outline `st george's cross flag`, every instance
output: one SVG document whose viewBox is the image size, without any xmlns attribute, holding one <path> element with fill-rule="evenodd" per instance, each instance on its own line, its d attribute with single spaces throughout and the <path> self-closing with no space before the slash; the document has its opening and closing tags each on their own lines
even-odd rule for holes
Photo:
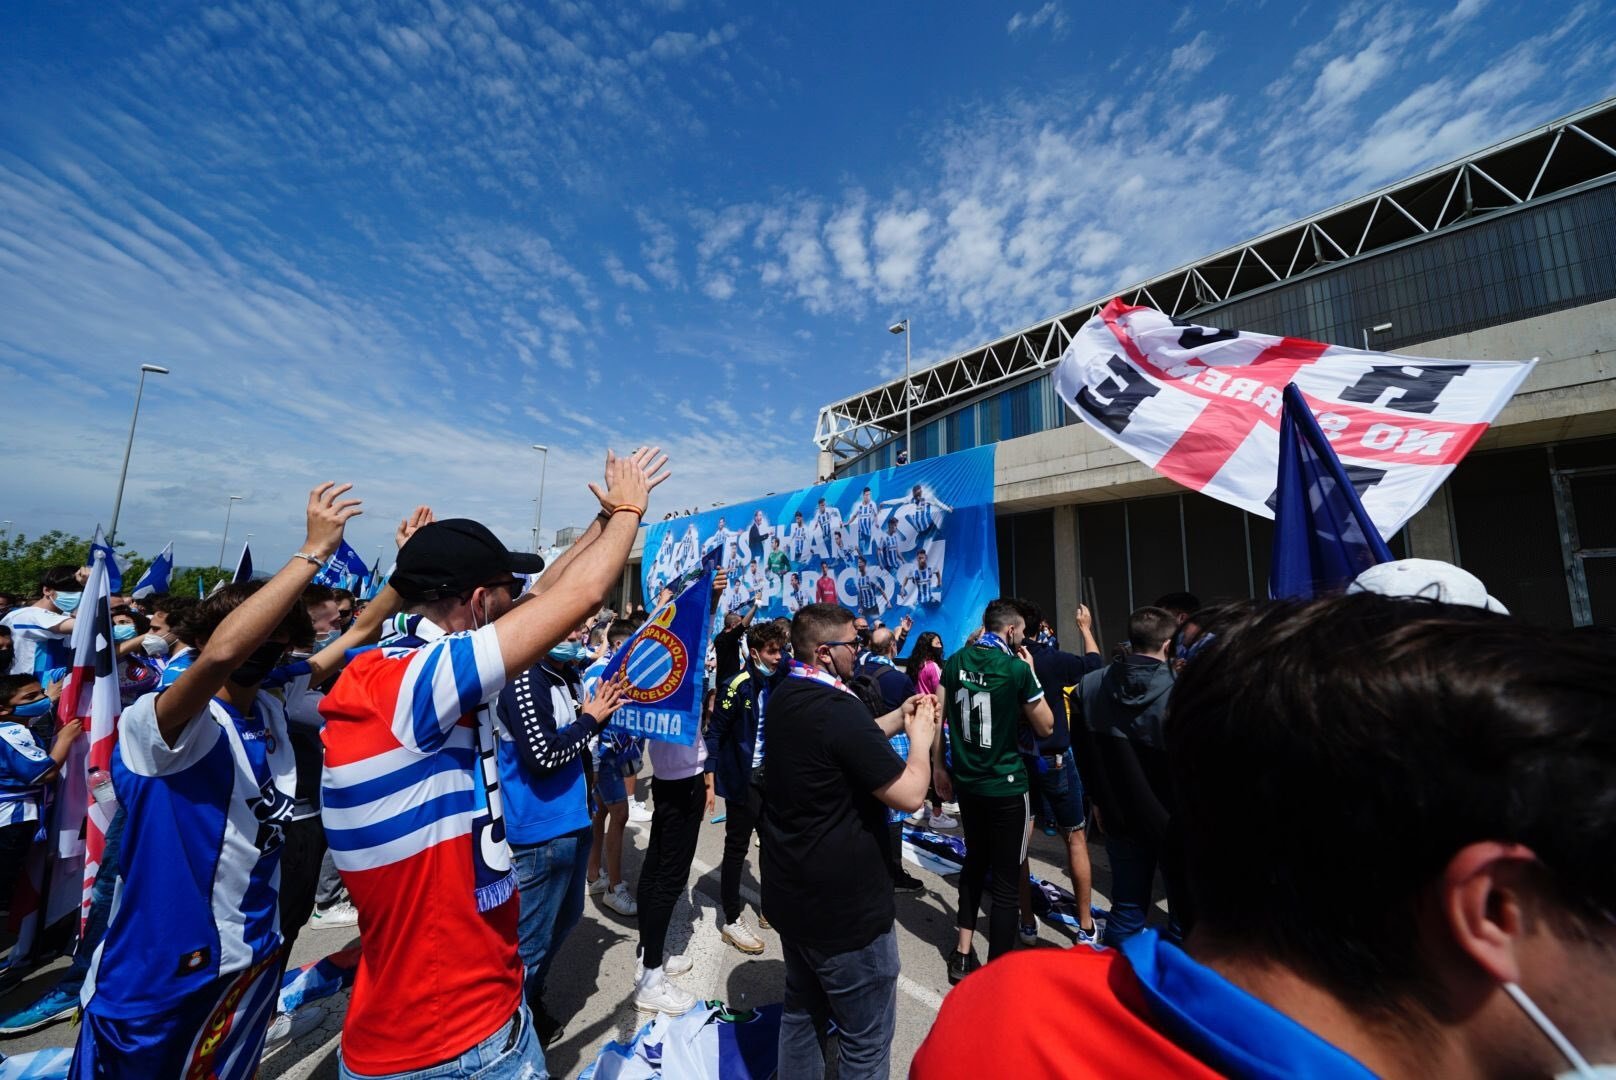
<svg viewBox="0 0 1616 1080">
<path fill-rule="evenodd" d="M 1305 340 L 1204 327 L 1115 299 L 1078 331 L 1058 363 L 1054 383 L 1061 398 L 1102 436 L 1159 473 L 1193 489 L 1263 517 L 1273 518 L 1284 387 L 1295 382 L 1381 534 L 1389 538 L 1423 506 L 1520 386 L 1537 361 L 1444 361 L 1373 352 Z"/>
</svg>

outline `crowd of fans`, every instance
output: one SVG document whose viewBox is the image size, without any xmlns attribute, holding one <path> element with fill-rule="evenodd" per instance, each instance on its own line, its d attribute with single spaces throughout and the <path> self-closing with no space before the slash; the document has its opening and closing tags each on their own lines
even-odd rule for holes
<svg viewBox="0 0 1616 1080">
<path fill-rule="evenodd" d="M 1593 1076 L 1616 1055 L 1616 718 L 1609 637 L 1534 628 L 1512 619 L 1463 571 L 1412 561 L 1374 570 L 1342 598 L 1210 606 L 1179 593 L 1130 614 L 1126 647 L 1104 653 L 1086 607 L 1072 612 L 1073 653 L 1028 600 L 993 600 L 968 642 L 881 624 L 831 602 L 804 603 L 789 620 L 728 613 L 707 657 L 704 730 L 693 746 L 630 738 L 609 727 L 629 685 L 607 667 L 648 614 L 604 609 L 667 459 L 646 449 L 607 460 L 596 520 L 554 563 L 509 550 L 483 525 L 418 509 L 399 524 L 397 566 L 370 604 L 311 582 L 361 508 L 342 485 L 311 492 L 304 545 L 267 580 L 225 586 L 204 599 L 113 597 L 112 618 L 122 710 L 108 796 L 117 802 L 87 918 L 64 976 L 0 1027 L 13 1035 L 79 1014 L 74 1076 L 252 1076 L 262 1053 L 322 1021 L 319 1005 L 277 1015 L 277 989 L 293 942 L 305 927 L 357 925 L 363 952 L 342 1028 L 343 1077 L 546 1076 L 544 1053 L 570 1021 L 546 999 L 547 974 L 590 896 L 638 926 L 637 971 L 621 985 L 639 1010 L 680 1015 L 698 1003 L 666 938 L 676 902 L 688 886 L 701 824 L 724 799 L 721 940 L 753 957 L 777 931 L 783 965 L 779 1076 L 823 1076 L 832 1048 L 844 1080 L 889 1075 L 899 973 L 895 894 L 923 887 L 902 863 L 905 822 L 964 835 L 952 938 L 939 942 L 952 990 L 912 1066 L 913 1076 Z M 65 565 L 44 573 L 37 599 L 0 598 L 0 897 L 11 895 L 41 820 L 42 802 L 82 729 L 55 716 L 85 574 Z M 1035 826 L 1060 838 L 1076 912 L 1072 949 L 1017 950 L 1037 940 L 1027 848 Z M 650 820 L 638 881 L 625 880 L 623 838 L 630 816 Z M 1107 910 L 1094 911 L 1090 839 L 1102 844 L 1110 870 Z M 762 910 L 745 912 L 740 881 L 756 837 Z M 1169 916 L 1152 915 L 1158 873 Z M 985 964 L 974 941 L 985 908 Z"/>
</svg>

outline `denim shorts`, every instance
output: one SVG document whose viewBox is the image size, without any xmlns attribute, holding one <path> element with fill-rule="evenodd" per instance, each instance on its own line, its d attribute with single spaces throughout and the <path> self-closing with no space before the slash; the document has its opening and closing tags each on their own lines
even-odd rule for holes
<svg viewBox="0 0 1616 1080">
<path fill-rule="evenodd" d="M 596 790 L 599 803 L 603 806 L 611 806 L 625 802 L 627 798 L 625 779 L 613 758 L 607 758 L 602 761 L 603 767 L 597 771 Z"/>
<path fill-rule="evenodd" d="M 1025 757 L 1030 785 L 1029 793 L 1033 807 L 1038 807 L 1040 795 L 1049 804 L 1057 827 L 1067 832 L 1086 827 L 1085 793 L 1070 750 L 1062 755 L 1062 764 L 1057 768 L 1052 757 Z"/>
</svg>

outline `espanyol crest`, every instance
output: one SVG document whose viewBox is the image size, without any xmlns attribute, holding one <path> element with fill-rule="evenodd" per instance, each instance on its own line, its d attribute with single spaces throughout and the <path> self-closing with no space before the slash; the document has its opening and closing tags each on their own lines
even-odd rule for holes
<svg viewBox="0 0 1616 1080">
<path fill-rule="evenodd" d="M 688 648 L 670 629 L 680 604 L 675 599 L 659 611 L 640 631 L 629 647 L 625 668 L 631 685 L 626 692 L 628 699 L 641 704 L 652 704 L 663 701 L 677 691 L 688 671 L 690 661 Z"/>
</svg>

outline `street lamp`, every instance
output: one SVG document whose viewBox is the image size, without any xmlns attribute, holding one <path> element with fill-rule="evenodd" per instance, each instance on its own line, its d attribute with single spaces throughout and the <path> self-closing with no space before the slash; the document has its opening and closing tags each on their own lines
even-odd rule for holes
<svg viewBox="0 0 1616 1080">
<path fill-rule="evenodd" d="M 910 320 L 906 318 L 888 327 L 889 333 L 905 335 L 905 451 L 910 461 L 915 460 L 912 444 L 912 387 L 910 382 L 911 341 Z"/>
<path fill-rule="evenodd" d="M 532 444 L 532 449 L 539 452 L 543 455 L 541 466 L 541 479 L 539 493 L 535 505 L 534 545 L 533 550 L 536 554 L 539 550 L 539 539 L 542 516 L 542 505 L 547 467 L 548 450 L 547 446 L 540 444 Z"/>
<path fill-rule="evenodd" d="M 153 364 L 141 364 L 136 399 L 121 469 L 114 510 L 107 539 L 109 547 L 115 545 L 118 522 L 127 474 L 143 390 L 145 374 L 169 375 L 169 369 Z"/>
<path fill-rule="evenodd" d="M 1364 328 L 1362 332 L 1363 338 L 1363 347 L 1365 351 L 1369 351 L 1370 347 L 1370 334 L 1376 334 L 1377 335 L 1391 331 L 1394 325 L 1390 322 L 1385 322 L 1370 327 Z"/>
<path fill-rule="evenodd" d="M 229 526 L 234 502 L 242 500 L 245 496 L 230 495 L 227 507 L 227 514 L 224 529 L 224 533 L 221 538 L 221 545 L 217 569 L 222 571 Z"/>
</svg>

